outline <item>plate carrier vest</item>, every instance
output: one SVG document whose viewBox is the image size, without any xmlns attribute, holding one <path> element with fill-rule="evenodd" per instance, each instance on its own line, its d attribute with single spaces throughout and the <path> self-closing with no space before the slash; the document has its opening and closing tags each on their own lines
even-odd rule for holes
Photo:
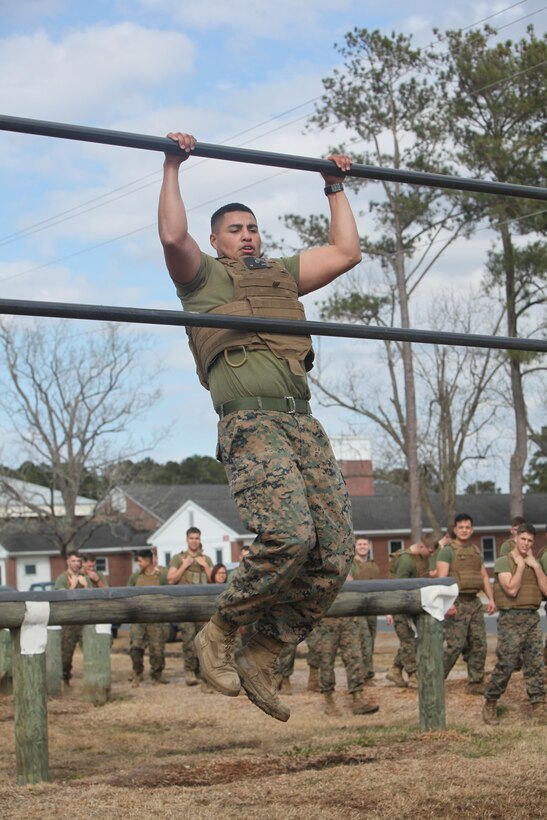
<svg viewBox="0 0 547 820">
<path fill-rule="evenodd" d="M 211 314 L 260 317 L 293 320 L 306 320 L 304 308 L 298 297 L 297 284 L 292 276 L 278 260 L 252 259 L 256 266 L 249 266 L 249 259 L 234 260 L 223 257 L 219 260 L 225 268 L 233 283 L 233 295 L 231 300 L 207 311 Z M 231 366 L 238 367 L 246 361 L 246 350 L 269 349 L 277 358 L 285 359 L 294 375 L 301 376 L 313 366 L 314 353 L 310 336 L 302 336 L 216 328 L 193 327 L 187 329 L 189 345 L 195 360 L 198 375 L 203 386 L 209 389 L 207 373 L 217 356 L 223 353 Z M 227 353 L 233 350 L 242 350 L 242 359 L 233 364 L 227 357 Z"/>
</svg>

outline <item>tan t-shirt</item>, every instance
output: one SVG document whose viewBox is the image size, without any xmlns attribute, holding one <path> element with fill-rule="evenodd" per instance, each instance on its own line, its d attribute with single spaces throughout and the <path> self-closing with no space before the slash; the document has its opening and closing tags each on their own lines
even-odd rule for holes
<svg viewBox="0 0 547 820">
<path fill-rule="evenodd" d="M 247 359 L 241 367 L 230 366 L 223 356 L 218 356 L 209 369 L 208 378 L 213 403 L 216 407 L 235 398 L 250 396 L 282 397 L 289 396 L 299 399 L 309 400 L 311 396 L 306 375 L 296 376 L 291 372 L 287 360 L 278 359 L 270 350 L 247 351 Z M 233 293 L 232 281 L 224 266 L 216 259 L 202 252 L 200 269 L 190 284 L 177 286 L 177 293 L 185 310 L 195 312 L 207 312 L 214 308 L 231 300 Z M 299 275 L 299 256 L 291 256 L 279 260 L 298 283 Z M 237 351 L 231 354 L 234 364 L 241 360 L 241 354 Z"/>
</svg>

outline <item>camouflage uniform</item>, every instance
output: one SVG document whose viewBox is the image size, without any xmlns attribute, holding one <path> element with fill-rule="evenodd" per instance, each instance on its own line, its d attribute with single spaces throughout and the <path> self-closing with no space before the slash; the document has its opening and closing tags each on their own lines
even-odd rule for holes
<svg viewBox="0 0 547 820">
<path fill-rule="evenodd" d="M 528 609 L 510 609 L 500 611 L 498 621 L 498 633 L 496 653 L 497 661 L 485 692 L 485 699 L 490 700 L 497 700 L 505 691 L 512 673 L 518 665 L 522 656 L 523 670 L 527 692 L 531 703 L 541 703 L 545 701 L 544 667 L 543 654 L 543 639 L 538 610 Z"/>
<path fill-rule="evenodd" d="M 294 671 L 294 666 L 296 654 L 296 649 L 298 644 L 296 642 L 285 644 L 276 660 L 275 673 L 280 679 L 290 678 Z"/>
<path fill-rule="evenodd" d="M 197 675 L 199 672 L 199 665 L 194 644 L 194 640 L 199 631 L 205 626 L 206 621 L 202 622 L 182 622 L 177 625 L 181 636 L 182 646 L 183 663 L 185 672 L 193 673 Z M 205 570 L 195 560 L 183 574 L 178 584 L 208 584 L 208 579 Z M 178 568 L 184 559 L 190 555 L 189 550 L 174 556 L 170 562 L 170 567 Z M 212 567 L 212 561 L 206 555 L 206 560 L 209 567 Z"/>
<path fill-rule="evenodd" d="M 321 642 L 321 661 L 319 679 L 319 688 L 322 693 L 334 692 L 335 684 L 335 675 L 334 668 L 337 651 L 339 649 L 346 671 L 348 693 L 362 692 L 364 680 L 364 669 L 361 652 L 360 633 L 358 618 L 324 618 L 321 622 L 320 628 Z"/>
<path fill-rule="evenodd" d="M 76 646 L 79 642 L 82 647 L 82 639 L 83 625 L 63 625 L 61 631 L 62 676 L 65 683 L 69 683 L 72 676 L 73 657 Z M 55 589 L 69 589 L 68 572 L 63 572 L 56 580 L 55 585 Z M 81 575 L 85 582 L 83 588 L 88 587 L 88 579 Z"/>
<path fill-rule="evenodd" d="M 526 566 L 520 589 L 515 597 L 507 597 L 498 581 L 496 585 L 496 602 L 499 608 L 497 650 L 496 648 L 497 661 L 485 693 L 486 701 L 496 701 L 505 691 L 512 673 L 519 665 L 521 661 L 527 692 L 531 703 L 543 703 L 545 698 L 543 638 L 538 609 L 541 602 L 541 593 L 534 570 Z M 506 554 L 495 561 L 495 571 L 496 577 L 502 572 L 515 572 L 516 564 L 512 558 Z M 547 569 L 547 555 L 544 550 L 538 559 L 545 573 Z"/>
<path fill-rule="evenodd" d="M 466 646 L 466 660 L 469 684 L 477 684 L 483 682 L 487 651 L 487 640 L 482 603 L 478 593 L 484 582 L 480 574 L 480 569 L 483 565 L 482 555 L 478 547 L 470 543 L 458 545 L 455 541 L 439 550 L 438 560 L 450 564 L 449 574 L 457 579 L 460 591 L 455 603 L 456 615 L 445 617 L 444 626 L 445 649 L 444 654 L 444 674 L 446 678 Z M 470 571 L 468 563 L 474 563 Z"/>
<path fill-rule="evenodd" d="M 164 623 L 133 623 L 130 627 L 130 643 L 129 652 L 132 662 L 133 672 L 141 676 L 144 671 L 144 655 L 147 644 L 148 646 L 149 659 L 151 678 L 159 680 L 165 667 L 165 653 L 166 631 Z M 128 586 L 152 586 L 167 585 L 167 571 L 164 567 L 155 569 L 153 573 L 149 574 L 141 570 L 132 574 L 128 581 Z"/>
<path fill-rule="evenodd" d="M 324 430 L 316 419 L 305 413 L 250 411 L 232 412 L 219 421 L 219 446 L 234 498 L 244 525 L 257 535 L 248 553 L 232 577 L 230 587 L 219 597 L 219 615 L 228 621 L 241 626 L 256 621 L 259 632 L 288 644 L 303 640 L 334 600 L 347 575 L 354 550 L 350 503 L 344 481 Z"/>
<path fill-rule="evenodd" d="M 457 611 L 456 615 L 447 617 L 444 622 L 445 651 L 444 656 L 444 673 L 446 678 L 467 644 L 467 655 L 466 659 L 469 683 L 481 683 L 483 679 L 487 652 L 487 640 L 481 599 L 475 594 L 460 594 L 456 600 L 455 604 Z"/>
<path fill-rule="evenodd" d="M 399 639 L 400 644 L 393 662 L 393 666 L 406 671 L 407 675 L 415 675 L 417 670 L 416 649 L 416 632 L 413 627 L 414 621 L 408 616 L 401 614 L 395 614 L 393 618 L 394 629 Z M 429 569 L 429 562 L 418 554 L 405 550 L 396 557 L 390 569 L 390 577 L 401 579 L 410 578 L 427 577 Z"/>
<path fill-rule="evenodd" d="M 363 616 L 358 618 L 360 629 L 361 644 L 363 661 L 365 669 L 365 677 L 374 677 L 373 661 L 374 649 L 377 627 L 377 616 L 371 615 L 369 616 Z M 377 563 L 372 559 L 361 561 L 354 559 L 350 570 L 350 574 L 354 581 L 371 580 L 377 580 L 380 576 L 380 571 Z"/>
<path fill-rule="evenodd" d="M 308 649 L 307 658 L 307 663 L 309 667 L 319 669 L 321 661 L 321 646 L 320 621 L 307 636 L 306 641 Z"/>
</svg>

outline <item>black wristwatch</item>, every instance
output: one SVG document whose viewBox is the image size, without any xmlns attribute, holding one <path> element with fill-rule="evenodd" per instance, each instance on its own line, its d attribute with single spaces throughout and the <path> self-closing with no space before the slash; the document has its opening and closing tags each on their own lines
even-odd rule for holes
<svg viewBox="0 0 547 820">
<path fill-rule="evenodd" d="M 335 183 L 324 187 L 324 192 L 327 196 L 335 193 L 344 191 L 344 186 L 340 181 L 339 183 Z"/>
</svg>

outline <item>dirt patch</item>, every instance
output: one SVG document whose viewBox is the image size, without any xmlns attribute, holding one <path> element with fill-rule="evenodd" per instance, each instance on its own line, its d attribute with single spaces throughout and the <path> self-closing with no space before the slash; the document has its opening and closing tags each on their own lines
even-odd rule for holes
<svg viewBox="0 0 547 820">
<path fill-rule="evenodd" d="M 364 694 L 380 705 L 379 713 L 369 716 L 352 716 L 343 667 L 337 667 L 336 702 L 342 714 L 338 717 L 324 716 L 322 696 L 306 691 L 307 669 L 304 658 L 298 659 L 290 698 L 291 718 L 285 725 L 265 716 L 244 697 L 226 698 L 184 685 L 178 644 L 171 644 L 166 673 L 170 686 L 154 687 L 148 679 L 136 690 L 128 682 L 127 636 L 121 632 L 112 659 L 114 701 L 97 708 L 80 700 L 82 657 L 76 653 L 74 686 L 59 699 L 49 700 L 49 749 L 51 782 L 32 786 L 16 786 L 12 697 L 0 697 L 2 740 L 0 747 L 0 816 L 16 820 L 128 820 L 187 818 L 191 820 L 339 820 L 392 820 L 437 820 L 441 817 L 450 820 L 545 820 L 547 800 L 542 774 L 547 747 L 545 728 L 533 724 L 521 672 L 515 676 L 503 701 L 502 725 L 489 728 L 481 720 L 482 698 L 467 694 L 464 666 L 458 665 L 446 686 L 447 731 L 420 732 L 416 691 L 395 688 L 385 678 L 397 644 L 392 633 L 379 634 L 375 663 L 378 676 Z M 492 666 L 493 641 L 488 660 Z"/>
</svg>

